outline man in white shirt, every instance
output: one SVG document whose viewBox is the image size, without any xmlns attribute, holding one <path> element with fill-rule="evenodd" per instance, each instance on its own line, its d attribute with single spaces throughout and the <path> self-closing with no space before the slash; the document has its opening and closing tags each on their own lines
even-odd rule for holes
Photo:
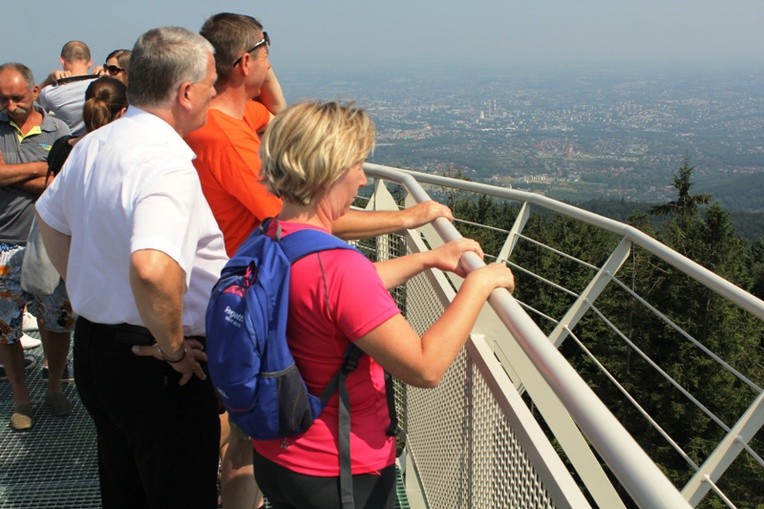
<svg viewBox="0 0 764 509">
<path fill-rule="evenodd" d="M 104 507 L 154 507 L 213 508 L 217 506 L 216 482 L 219 429 L 216 397 L 202 364 L 205 311 L 209 295 L 226 260 L 222 236 L 204 198 L 192 160 L 194 155 L 181 137 L 204 124 L 216 77 L 212 46 L 203 37 L 176 26 L 147 31 L 136 42 L 131 59 L 130 106 L 124 117 L 90 134 L 76 145 L 61 173 L 37 203 L 41 231 L 53 263 L 66 280 L 72 306 L 79 316 L 75 330 L 75 373 L 79 395 L 95 423 L 98 437 L 100 487 Z M 137 345 L 151 345 L 151 356 L 138 356 Z"/>
</svg>

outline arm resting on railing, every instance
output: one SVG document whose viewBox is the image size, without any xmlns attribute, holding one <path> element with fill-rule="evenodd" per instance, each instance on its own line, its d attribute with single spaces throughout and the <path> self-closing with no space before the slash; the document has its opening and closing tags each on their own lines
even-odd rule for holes
<svg viewBox="0 0 764 509">
<path fill-rule="evenodd" d="M 440 317 L 424 334 L 421 338 L 403 316 L 398 314 L 356 341 L 356 345 L 366 352 L 395 377 L 410 385 L 427 388 L 437 385 L 466 342 L 480 311 L 489 295 L 498 288 L 514 289 L 514 278 L 510 270 L 504 264 L 494 263 L 471 272 L 467 277 L 453 300 Z"/>
<path fill-rule="evenodd" d="M 425 270 L 433 268 L 454 273 L 461 277 L 466 277 L 466 271 L 460 262 L 462 254 L 469 250 L 477 253 L 482 259 L 484 255 L 480 246 L 476 241 L 469 239 L 459 239 L 447 243 L 433 250 L 428 250 L 380 262 L 375 263 L 378 275 L 388 290 L 395 288 Z"/>
<path fill-rule="evenodd" d="M 351 210 L 332 223 L 332 234 L 347 240 L 363 239 L 419 227 L 441 217 L 447 218 L 450 222 L 454 219 L 449 207 L 433 201 L 427 201 L 399 211 L 367 211 Z"/>
</svg>

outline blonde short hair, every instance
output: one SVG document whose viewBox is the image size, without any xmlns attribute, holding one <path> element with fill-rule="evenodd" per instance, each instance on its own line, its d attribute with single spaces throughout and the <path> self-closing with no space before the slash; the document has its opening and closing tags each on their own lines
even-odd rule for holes
<svg viewBox="0 0 764 509">
<path fill-rule="evenodd" d="M 271 121 L 263 137 L 260 152 L 262 163 L 262 173 L 269 191 L 287 202 L 310 206 L 350 167 L 366 159 L 374 148 L 375 130 L 374 123 L 365 111 L 351 104 L 342 104 L 335 102 L 304 102 L 288 107 Z"/>
</svg>

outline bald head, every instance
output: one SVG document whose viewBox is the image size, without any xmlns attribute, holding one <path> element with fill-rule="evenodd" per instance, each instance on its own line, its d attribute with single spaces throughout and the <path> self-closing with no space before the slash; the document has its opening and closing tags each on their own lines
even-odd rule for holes
<svg viewBox="0 0 764 509">
<path fill-rule="evenodd" d="M 62 48 L 60 56 L 63 69 L 71 72 L 75 75 L 80 74 L 86 74 L 92 65 L 92 59 L 89 47 L 82 41 L 73 40 L 66 43 Z"/>
</svg>

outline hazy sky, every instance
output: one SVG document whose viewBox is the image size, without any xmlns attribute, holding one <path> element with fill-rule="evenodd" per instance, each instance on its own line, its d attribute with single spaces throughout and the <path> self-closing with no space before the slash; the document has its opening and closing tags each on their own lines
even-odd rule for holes
<svg viewBox="0 0 764 509">
<path fill-rule="evenodd" d="M 312 0 L 227 1 L 165 0 L 0 0 L 0 62 L 19 61 L 30 66 L 39 82 L 51 70 L 59 68 L 58 55 L 64 42 L 79 38 L 90 45 L 96 65 L 113 49 L 132 46 L 138 35 L 150 28 L 163 25 L 179 25 L 197 31 L 206 17 L 220 11 L 243 12 L 259 18 L 272 38 L 272 61 L 275 69 L 291 73 L 323 67 L 336 71 L 373 66 L 379 68 L 433 65 L 467 68 L 473 64 L 493 64 L 506 67 L 518 64 L 562 65 L 568 64 L 635 65 L 643 64 L 697 66 L 730 64 L 761 71 L 764 67 L 764 0 L 411 0 L 364 1 Z"/>
</svg>

